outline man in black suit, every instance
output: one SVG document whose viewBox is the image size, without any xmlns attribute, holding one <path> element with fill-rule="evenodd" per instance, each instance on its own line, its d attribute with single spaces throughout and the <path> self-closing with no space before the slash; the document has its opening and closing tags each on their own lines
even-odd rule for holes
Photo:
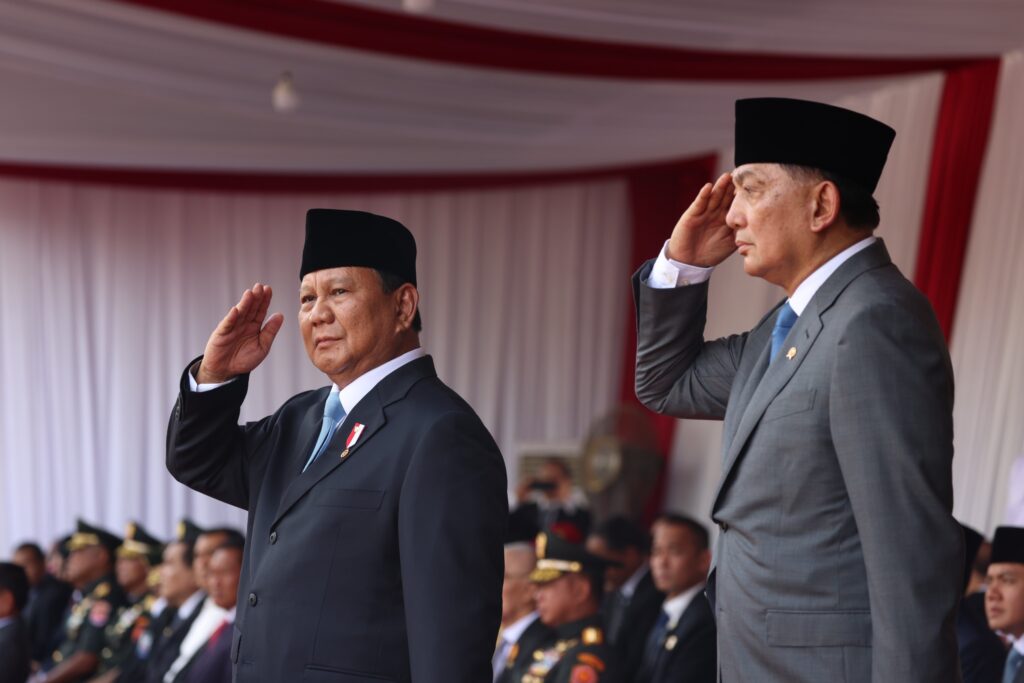
<svg viewBox="0 0 1024 683">
<path fill-rule="evenodd" d="M 57 640 L 61 627 L 64 614 L 71 599 L 73 589 L 71 585 L 56 578 L 46 570 L 45 557 L 40 546 L 29 542 L 18 545 L 13 556 L 13 562 L 24 569 L 30 584 L 28 602 L 22 615 L 32 643 L 31 657 L 33 661 L 41 662 L 48 658 L 58 644 Z"/>
<path fill-rule="evenodd" d="M 536 565 L 534 539 L 537 535 L 535 530 L 528 538 L 512 540 L 505 545 L 505 575 L 502 594 L 502 621 L 493 662 L 495 683 L 519 683 L 533 659 L 533 653 L 553 643 L 555 639 L 554 631 L 544 624 L 536 610 L 536 588 L 529 578 Z"/>
<path fill-rule="evenodd" d="M 636 523 L 624 517 L 619 516 L 608 519 L 598 526 L 587 540 L 588 551 L 609 561 L 609 565 L 605 573 L 605 596 L 602 608 L 608 641 L 615 648 L 624 671 L 635 671 L 643 655 L 647 633 L 653 628 L 665 596 L 654 584 L 649 565 L 649 534 Z"/>
<path fill-rule="evenodd" d="M 309 211 L 300 274 L 298 322 L 310 361 L 335 385 L 296 395 L 268 418 L 242 426 L 236 424 L 251 372 L 263 361 L 284 321 L 280 313 L 266 318 L 272 292 L 260 283 L 247 290 L 212 333 L 203 356 L 186 369 L 169 427 L 167 463 L 172 475 L 192 488 L 249 511 L 245 559 L 231 653 L 238 682 L 315 680 L 323 682 L 394 681 L 478 683 L 492 677 L 491 658 L 499 621 L 503 567 L 502 544 L 507 514 L 505 466 L 496 444 L 471 408 L 438 379 L 431 360 L 420 347 L 414 239 L 397 221 L 364 212 L 317 209 Z"/>
<path fill-rule="evenodd" d="M 214 629 L 209 637 L 175 681 L 187 683 L 231 683 L 232 669 L 230 657 L 230 630 L 236 614 L 236 602 L 244 549 L 243 539 L 232 536 L 228 541 L 214 552 L 211 558 L 208 586 L 210 600 L 219 608 L 226 611 L 222 620 Z"/>
<path fill-rule="evenodd" d="M 963 683 L 1001 683 L 1007 652 L 999 636 L 988 627 L 984 606 L 985 592 L 971 592 L 972 571 L 979 551 L 985 541 L 982 535 L 973 529 L 962 524 L 965 542 L 964 585 L 965 593 L 961 600 L 957 614 L 956 629 L 960 663 Z"/>
<path fill-rule="evenodd" d="M 634 683 L 714 683 L 716 676 L 716 631 L 713 613 L 703 593 L 704 585 L 711 559 L 707 529 L 701 524 L 690 518 L 674 514 L 665 514 L 654 523 L 651 565 L 655 583 L 666 595 L 658 620 L 647 636 L 644 655 L 639 669 L 633 679 Z"/>
<path fill-rule="evenodd" d="M 1002 677 L 1003 683 L 1024 683 L 1024 528 L 1005 526 L 996 529 L 992 545 L 991 559 L 988 570 L 988 588 L 985 594 L 985 609 L 989 626 L 1012 641 L 1004 666 Z"/>
<path fill-rule="evenodd" d="M 28 631 L 21 617 L 21 613 L 27 602 L 29 583 L 25 572 L 19 565 L 0 561 L 0 683 L 25 683 L 30 671 L 30 644 Z"/>
</svg>

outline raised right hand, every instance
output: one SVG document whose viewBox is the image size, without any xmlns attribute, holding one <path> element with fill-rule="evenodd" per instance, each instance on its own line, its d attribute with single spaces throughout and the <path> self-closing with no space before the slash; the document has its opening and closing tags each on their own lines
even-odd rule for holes
<svg viewBox="0 0 1024 683">
<path fill-rule="evenodd" d="M 283 325 L 284 315 L 277 312 L 264 322 L 272 296 L 271 287 L 256 283 L 252 288 L 245 291 L 237 304 L 230 309 L 209 338 L 196 378 L 198 383 L 220 383 L 242 374 L 249 373 L 265 359 L 276 335 Z"/>
<path fill-rule="evenodd" d="M 704 185 L 694 200 L 677 222 L 669 241 L 667 252 L 669 258 L 692 266 L 709 267 L 718 265 L 736 250 L 735 235 L 726 223 L 726 217 L 734 196 L 734 190 L 731 173 L 724 173 L 714 184 L 708 183 Z"/>
</svg>

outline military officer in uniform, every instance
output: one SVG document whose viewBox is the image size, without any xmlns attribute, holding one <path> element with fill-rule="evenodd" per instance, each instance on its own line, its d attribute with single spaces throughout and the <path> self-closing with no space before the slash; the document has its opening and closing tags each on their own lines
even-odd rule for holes
<svg viewBox="0 0 1024 683">
<path fill-rule="evenodd" d="M 113 562 L 116 550 L 122 541 L 112 533 L 79 520 L 76 531 L 67 543 L 69 555 L 65 574 L 76 590 L 75 599 L 65 619 L 61 643 L 46 666 L 47 672 L 44 680 L 48 683 L 70 683 L 85 680 L 96 672 L 100 663 L 100 654 L 104 646 L 104 630 L 115 618 L 118 611 L 126 602 L 124 593 L 113 576 Z"/>
<path fill-rule="evenodd" d="M 533 661 L 520 683 L 617 683 L 623 680 L 614 650 L 606 643 L 600 610 L 607 561 L 589 553 L 581 546 L 569 543 L 557 536 L 542 533 L 537 536 L 537 565 L 530 578 L 537 586 L 537 607 L 541 620 L 556 631 L 557 640 L 549 647 L 536 650 L 533 654 Z"/>
<path fill-rule="evenodd" d="M 118 582 L 126 595 L 127 601 L 107 626 L 104 632 L 105 642 L 100 654 L 99 676 L 90 683 L 110 683 L 116 680 L 121 668 L 132 656 L 136 643 L 147 629 L 152 619 L 151 611 L 157 598 L 153 588 L 164 549 L 163 544 L 151 535 L 140 523 L 130 522 L 127 527 L 124 541 L 117 550 L 116 572 Z"/>
</svg>

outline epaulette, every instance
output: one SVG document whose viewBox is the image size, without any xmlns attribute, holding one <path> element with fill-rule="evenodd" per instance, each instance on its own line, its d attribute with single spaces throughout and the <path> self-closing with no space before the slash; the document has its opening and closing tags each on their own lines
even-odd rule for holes
<svg viewBox="0 0 1024 683">
<path fill-rule="evenodd" d="M 592 667 L 598 671 L 603 672 L 607 666 L 602 659 L 596 655 L 586 652 L 582 652 L 577 655 L 577 662 Z"/>
<path fill-rule="evenodd" d="M 94 595 L 99 598 L 103 598 L 110 594 L 111 590 L 111 585 L 107 582 L 103 582 L 96 587 L 93 592 Z"/>
<path fill-rule="evenodd" d="M 589 627 L 584 629 L 581 635 L 582 641 L 584 645 L 598 645 L 604 643 L 604 637 L 603 632 L 600 628 L 594 627 Z"/>
</svg>

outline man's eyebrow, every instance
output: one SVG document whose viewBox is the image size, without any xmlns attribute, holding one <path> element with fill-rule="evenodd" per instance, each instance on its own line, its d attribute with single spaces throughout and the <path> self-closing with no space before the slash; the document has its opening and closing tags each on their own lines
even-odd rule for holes
<svg viewBox="0 0 1024 683">
<path fill-rule="evenodd" d="M 759 176 L 752 170 L 745 170 L 733 173 L 733 177 L 734 183 L 739 184 L 752 180 L 755 181 L 759 180 Z"/>
</svg>

